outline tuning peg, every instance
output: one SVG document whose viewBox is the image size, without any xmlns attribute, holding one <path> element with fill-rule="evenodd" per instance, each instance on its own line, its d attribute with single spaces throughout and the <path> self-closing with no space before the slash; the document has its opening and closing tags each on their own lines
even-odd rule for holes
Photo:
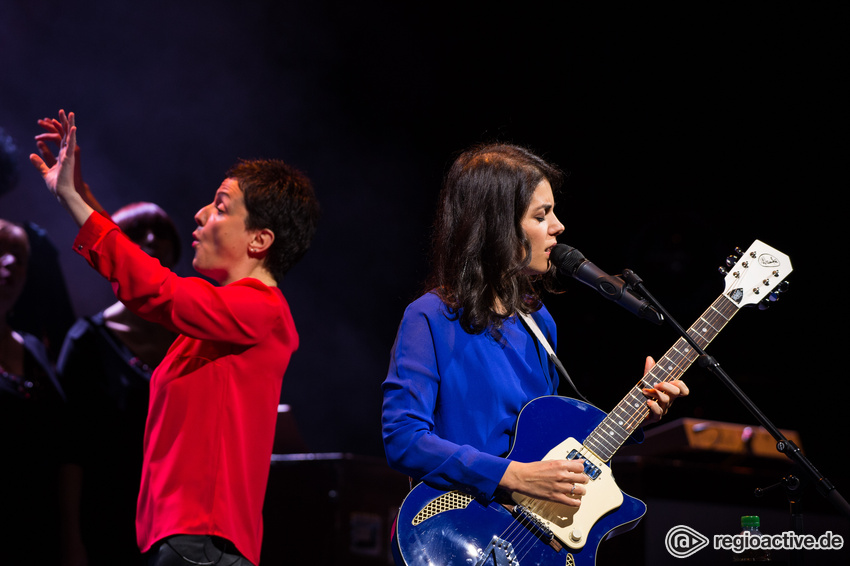
<svg viewBox="0 0 850 566">
<path fill-rule="evenodd" d="M 727 267 L 733 267 L 737 262 L 739 258 L 740 257 L 733 255 L 731 255 L 727 257 L 726 262 Z"/>
<path fill-rule="evenodd" d="M 726 276 L 728 273 L 728 271 L 722 266 L 718 268 L 718 271 L 721 275 Z"/>
<path fill-rule="evenodd" d="M 763 300 L 758 303 L 758 308 L 763 311 L 768 309 L 771 306 L 770 303 L 771 300 L 769 296 L 768 299 Z"/>
<path fill-rule="evenodd" d="M 789 281 L 781 281 L 772 292 L 770 292 L 766 301 L 775 302 L 779 300 L 781 294 L 787 291 L 789 287 Z"/>
</svg>

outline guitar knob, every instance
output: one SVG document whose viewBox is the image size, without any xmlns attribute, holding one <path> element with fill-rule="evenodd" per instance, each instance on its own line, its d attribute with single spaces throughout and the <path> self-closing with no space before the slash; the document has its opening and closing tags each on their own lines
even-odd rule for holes
<svg viewBox="0 0 850 566">
<path fill-rule="evenodd" d="M 574 542 L 580 542 L 583 537 L 583 533 L 580 529 L 576 528 L 570 532 L 570 539 Z"/>
</svg>

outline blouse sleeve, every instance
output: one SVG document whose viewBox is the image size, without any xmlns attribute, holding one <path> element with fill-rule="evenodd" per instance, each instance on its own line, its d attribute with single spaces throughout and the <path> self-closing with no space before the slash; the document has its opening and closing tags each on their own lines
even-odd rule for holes
<svg viewBox="0 0 850 566">
<path fill-rule="evenodd" d="M 174 331 L 198 339 L 220 341 L 246 345 L 258 342 L 269 332 L 279 314 L 279 302 L 271 289 L 258 280 L 245 279 L 228 286 L 218 287 L 203 279 L 194 277 L 182 278 L 163 266 L 126 237 L 112 221 L 99 214 L 92 214 L 81 229 L 74 243 L 74 250 L 111 283 L 116 297 L 135 313 L 148 320 L 161 324 Z"/>
<path fill-rule="evenodd" d="M 406 312 L 400 325 L 392 352 L 388 374 L 383 386 L 383 439 L 388 461 L 393 468 L 441 489 L 463 489 L 477 497 L 492 498 L 509 463 L 507 459 L 485 453 L 472 446 L 457 444 L 436 434 L 434 417 L 439 395 L 441 377 L 437 359 L 436 344 L 447 337 L 443 335 L 442 328 L 446 323 L 444 315 L 440 314 L 432 317 L 412 305 Z"/>
</svg>

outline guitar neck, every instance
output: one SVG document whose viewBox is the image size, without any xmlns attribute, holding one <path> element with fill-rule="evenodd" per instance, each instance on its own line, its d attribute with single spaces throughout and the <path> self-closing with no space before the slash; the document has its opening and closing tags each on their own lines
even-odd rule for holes
<svg viewBox="0 0 850 566">
<path fill-rule="evenodd" d="M 652 388 L 659 383 L 677 380 L 699 356 L 685 338 L 681 337 L 656 364 L 630 391 L 594 430 L 586 437 L 585 446 L 603 461 L 607 462 L 644 420 L 649 413 L 643 389 Z M 739 309 L 738 305 L 724 295 L 720 295 L 717 299 L 690 328 L 686 333 L 701 348 L 705 348 L 723 328 Z"/>
</svg>

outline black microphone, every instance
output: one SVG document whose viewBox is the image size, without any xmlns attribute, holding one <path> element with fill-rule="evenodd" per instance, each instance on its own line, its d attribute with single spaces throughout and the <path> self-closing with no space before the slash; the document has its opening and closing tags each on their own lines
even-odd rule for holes
<svg viewBox="0 0 850 566">
<path fill-rule="evenodd" d="M 558 244 L 551 249 L 550 260 L 560 274 L 572 277 L 595 289 L 604 297 L 620 305 L 639 317 L 650 321 L 656 324 L 662 324 L 663 316 L 654 309 L 649 303 L 632 292 L 621 278 L 608 275 L 588 260 L 575 248 L 562 244 Z"/>
</svg>

